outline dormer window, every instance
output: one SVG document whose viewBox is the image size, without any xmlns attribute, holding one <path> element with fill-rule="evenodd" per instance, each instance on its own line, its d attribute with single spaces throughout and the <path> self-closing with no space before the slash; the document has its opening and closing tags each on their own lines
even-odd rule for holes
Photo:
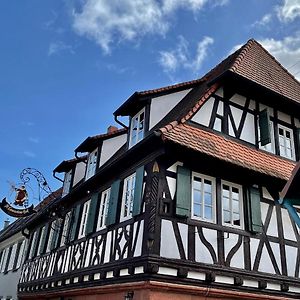
<svg viewBox="0 0 300 300">
<path fill-rule="evenodd" d="M 130 135 L 129 148 L 133 146 L 143 139 L 144 138 L 145 118 L 145 109 L 144 109 L 139 112 L 133 117 L 132 116 L 130 127 Z"/>
<path fill-rule="evenodd" d="M 99 149 L 95 149 L 94 151 L 90 153 L 88 160 L 87 167 L 86 176 L 86 180 L 93 176 L 95 173 L 97 164 L 98 150 Z"/>
<path fill-rule="evenodd" d="M 62 196 L 64 196 L 68 194 L 70 190 L 72 177 L 72 170 L 69 170 L 71 171 L 65 173 L 63 188 Z"/>
</svg>

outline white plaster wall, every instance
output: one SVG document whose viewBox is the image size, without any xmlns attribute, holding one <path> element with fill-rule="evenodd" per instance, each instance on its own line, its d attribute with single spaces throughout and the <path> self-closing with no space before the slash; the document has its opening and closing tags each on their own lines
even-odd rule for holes
<svg viewBox="0 0 300 300">
<path fill-rule="evenodd" d="M 103 144 L 101 149 L 100 160 L 99 166 L 101 166 L 113 156 L 116 152 L 118 150 L 124 145 L 127 139 L 127 134 L 122 134 L 124 135 L 117 136 L 103 141 Z"/>
<path fill-rule="evenodd" d="M 83 179 L 85 174 L 86 164 L 84 162 L 80 162 L 76 164 L 75 172 L 74 176 L 73 185 L 74 186 L 81 180 Z"/>
<path fill-rule="evenodd" d="M 176 240 L 175 235 L 172 224 L 172 222 L 167 220 L 162 220 L 161 235 L 161 239 L 160 256 L 168 258 L 173 258 L 178 259 L 181 257 L 180 256 Z"/>
<path fill-rule="evenodd" d="M 212 112 L 213 106 L 215 99 L 211 97 L 204 103 L 197 113 L 193 116 L 191 120 L 200 124 L 208 127 Z"/>
<path fill-rule="evenodd" d="M 155 98 L 152 99 L 150 107 L 150 112 L 149 129 L 150 129 L 156 125 L 159 121 L 163 119 L 164 116 L 182 100 L 191 90 L 192 89 L 188 89 L 179 92 Z"/>
<path fill-rule="evenodd" d="M 243 129 L 240 137 L 241 139 L 253 144 L 255 144 L 255 123 L 254 116 L 249 113 L 248 113 L 246 117 Z"/>
<path fill-rule="evenodd" d="M 278 112 L 278 119 L 279 119 L 287 123 L 291 124 L 291 116 L 279 111 Z"/>
<path fill-rule="evenodd" d="M 244 107 L 246 102 L 246 97 L 243 96 L 238 94 L 234 94 L 230 99 L 230 101 Z"/>
<path fill-rule="evenodd" d="M 19 255 L 21 256 L 21 262 L 20 266 L 17 271 L 12 272 L 11 270 L 6 273 L 7 274 L 1 273 L 0 274 L 0 296 L 4 297 L 4 298 L 8 297 L 12 297 L 13 299 L 17 299 L 17 285 L 19 281 L 21 273 L 21 268 L 23 263 L 24 257 L 25 252 L 27 247 L 23 247 L 23 251 L 21 251 Z M 20 234 L 22 233 L 18 233 L 0 243 L 0 250 L 1 250 L 19 242 L 23 240 L 24 242 L 24 237 Z"/>
</svg>

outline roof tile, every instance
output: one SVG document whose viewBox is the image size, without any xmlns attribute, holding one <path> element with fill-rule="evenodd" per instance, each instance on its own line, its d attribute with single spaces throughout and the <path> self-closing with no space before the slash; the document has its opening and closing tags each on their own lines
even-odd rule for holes
<svg viewBox="0 0 300 300">
<path fill-rule="evenodd" d="M 198 128 L 192 126 L 185 123 L 174 126 L 166 126 L 161 130 L 163 140 L 167 140 L 218 159 L 246 168 L 253 171 L 281 179 L 288 180 L 295 165 L 295 163 L 285 159 L 251 147 L 242 144 L 237 141 L 234 141 L 221 135 Z"/>
</svg>

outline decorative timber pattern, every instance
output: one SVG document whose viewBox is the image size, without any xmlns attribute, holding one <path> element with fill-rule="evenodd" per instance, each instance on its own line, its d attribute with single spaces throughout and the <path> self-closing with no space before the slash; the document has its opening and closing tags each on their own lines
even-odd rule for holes
<svg viewBox="0 0 300 300">
<path fill-rule="evenodd" d="M 123 260 L 130 257 L 132 258 L 141 256 L 142 252 L 142 245 L 144 226 L 144 220 L 139 220 L 139 221 L 123 226 L 118 227 L 111 231 L 91 237 L 84 241 L 79 241 L 66 247 L 63 247 L 54 252 L 38 257 L 24 264 L 20 281 L 21 284 L 44 279 L 50 279 L 54 277 L 60 277 L 64 274 L 71 274 L 85 268 L 98 267 L 99 271 L 103 265 L 106 265 L 115 261 Z"/>
</svg>

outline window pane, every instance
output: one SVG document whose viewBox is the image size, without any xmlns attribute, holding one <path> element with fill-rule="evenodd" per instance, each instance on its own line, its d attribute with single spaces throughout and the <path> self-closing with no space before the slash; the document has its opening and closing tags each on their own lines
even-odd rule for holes
<svg viewBox="0 0 300 300">
<path fill-rule="evenodd" d="M 201 190 L 201 179 L 200 178 L 196 178 L 195 176 L 194 180 L 194 184 L 193 182 L 194 189 Z"/>
<path fill-rule="evenodd" d="M 224 210 L 228 210 L 229 212 L 230 208 L 230 203 L 229 198 L 225 197 L 223 197 L 223 201 L 222 202 L 223 208 Z"/>
<path fill-rule="evenodd" d="M 194 216 L 198 217 L 202 217 L 201 212 L 201 205 L 197 204 L 194 204 Z"/>
<path fill-rule="evenodd" d="M 212 206 L 212 195 L 208 193 L 205 193 L 204 195 L 205 205 L 208 206 Z"/>
<path fill-rule="evenodd" d="M 212 190 L 211 181 L 205 180 L 204 180 L 204 191 L 206 192 L 210 192 L 210 194 Z"/>
<path fill-rule="evenodd" d="M 224 211 L 223 213 L 224 219 L 224 223 L 230 224 L 231 223 L 230 218 L 231 220 L 230 216 L 230 212 L 228 211 Z"/>
<path fill-rule="evenodd" d="M 239 201 L 237 201 L 233 200 L 232 203 L 233 208 L 233 212 L 238 213 L 239 213 Z"/>
<path fill-rule="evenodd" d="M 209 207 L 205 206 L 205 218 L 210 219 L 208 220 L 212 220 L 212 207 Z"/>
<path fill-rule="evenodd" d="M 197 190 L 194 190 L 194 203 L 196 203 L 200 204 L 202 202 L 201 199 L 201 192 Z"/>
</svg>

